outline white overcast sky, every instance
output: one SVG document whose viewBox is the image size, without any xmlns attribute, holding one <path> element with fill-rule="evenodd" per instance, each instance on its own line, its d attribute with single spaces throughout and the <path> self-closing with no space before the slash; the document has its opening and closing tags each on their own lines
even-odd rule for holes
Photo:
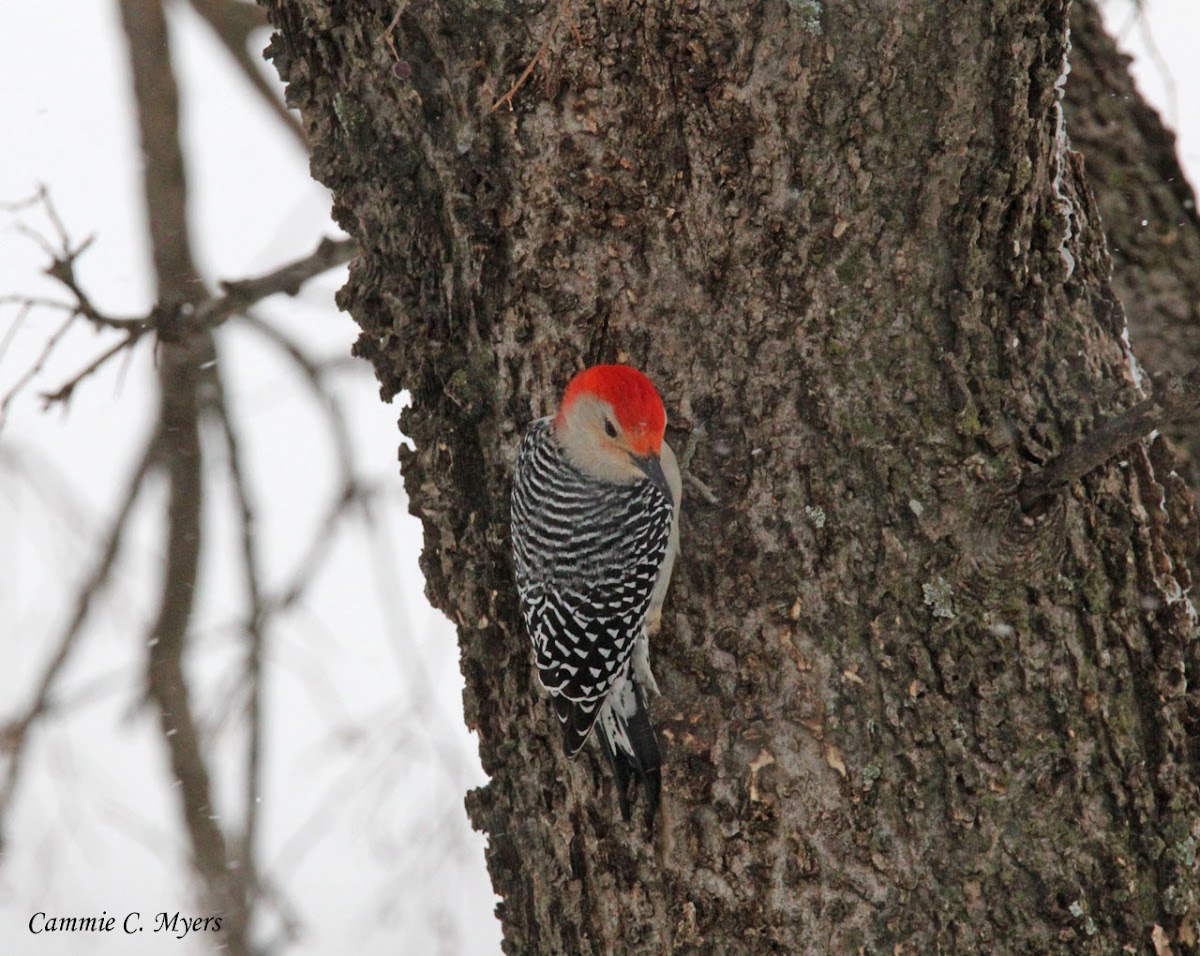
<svg viewBox="0 0 1200 956">
<path fill-rule="evenodd" d="M 407 514 L 396 461 L 398 407 L 384 406 L 366 363 L 339 379 L 363 472 L 392 488 L 381 521 L 393 568 L 377 570 L 381 556 L 358 528 L 343 534 L 314 595 L 285 625 L 271 651 L 266 695 L 268 748 L 262 812 L 265 872 L 283 888 L 304 928 L 297 954 L 498 953 L 499 937 L 480 835 L 471 832 L 461 802 L 466 788 L 483 783 L 474 740 L 464 727 L 454 630 L 426 604 L 417 563 L 421 526 Z M 0 954 L 54 954 L 207 954 L 207 945 L 152 934 L 149 913 L 194 912 L 192 888 L 182 879 L 185 850 L 153 713 L 138 704 L 145 630 L 162 564 L 156 533 L 163 496 L 157 487 L 142 509 L 114 592 L 63 681 L 73 692 L 107 679 L 109 690 L 37 736 L 0 873 Z M 79 263 L 83 282 L 100 309 L 133 315 L 150 305 L 136 135 L 116 4 L 107 0 L 41 0 L 0 6 L 6 53 L 0 60 L 0 202 L 21 199 L 45 182 L 75 239 L 97 237 Z M 122 378 L 119 366 L 81 386 L 66 413 L 42 414 L 35 390 L 14 405 L 0 444 L 0 720 L 22 705 L 70 606 L 68 588 L 81 578 L 95 553 L 94 534 L 111 511 L 153 414 L 149 352 L 142 348 Z M 310 252 L 321 235 L 332 235 L 328 195 L 308 178 L 307 158 L 250 95 L 208 33 L 183 3 L 172 5 L 197 256 L 209 279 L 250 276 Z M 279 582 L 294 565 L 334 488 L 334 466 L 320 418 L 287 368 L 250 333 L 234 333 L 225 375 L 241 418 L 260 508 L 258 535 L 269 578 Z M 237 594 L 235 530 L 215 488 L 205 506 L 211 539 L 190 664 L 204 715 L 216 712 L 240 645 L 228 625 Z M 322 357 L 347 356 L 357 327 L 331 306 L 343 269 L 263 309 Z M 58 915 L 147 914 L 139 936 L 30 936 L 26 923 L 39 910 Z M 0 214 L 0 292 L 57 292 L 38 278 L 43 256 Z M 33 362 L 55 319 L 37 314 L 24 322 L 0 363 L 0 394 Z M 82 328 L 48 365 L 37 387 L 52 390 L 107 345 Z M 228 745 L 217 762 L 220 796 L 236 793 L 239 777 Z M 0 314 L 0 340 L 14 319 L 10 309 Z"/>
<path fill-rule="evenodd" d="M 425 603 L 417 563 L 421 528 L 407 513 L 395 463 L 397 408 L 382 405 L 366 369 L 341 379 L 363 470 L 393 487 L 384 525 L 394 549 L 394 573 L 378 575 L 379 556 L 362 533 L 344 534 L 311 602 L 290 619 L 273 651 L 267 701 L 271 743 L 264 794 L 264 862 L 303 922 L 303 936 L 288 954 L 494 954 L 500 950 L 480 836 L 469 831 L 461 793 L 482 781 L 473 738 L 462 726 L 461 687 L 453 629 Z M 162 496 L 158 488 L 141 509 L 117 586 L 64 683 L 76 691 L 99 686 L 94 699 L 38 735 L 0 869 L 0 953 L 99 956 L 206 953 L 200 944 L 153 935 L 71 938 L 28 934 L 30 915 L 110 915 L 194 912 L 191 889 L 181 877 L 184 849 L 153 719 L 137 702 L 142 650 L 129 639 L 146 626 L 162 557 L 155 537 Z M 151 303 L 134 128 L 116 6 L 107 0 L 41 0 L 0 5 L 6 55 L 0 58 L 0 201 L 17 201 L 45 182 L 74 237 L 97 236 L 80 263 L 83 281 L 101 309 L 136 314 Z M 148 356 L 140 352 L 122 378 L 115 369 L 81 386 L 67 413 L 41 414 L 35 391 L 56 387 L 104 347 L 86 330 L 66 342 L 0 435 L 0 721 L 20 707 L 66 613 L 70 585 L 80 579 L 153 414 Z M 248 276 L 310 251 L 318 235 L 331 234 L 327 194 L 308 179 L 306 158 L 243 89 L 221 51 L 185 8 L 174 12 L 198 255 L 210 279 Z M 277 578 L 290 566 L 333 483 L 331 459 L 316 416 L 283 365 L 244 332 L 232 347 L 228 378 L 243 420 L 264 518 L 260 536 L 268 568 Z M 1107 15 L 1126 49 L 1138 52 L 1137 81 L 1180 135 L 1180 152 L 1194 184 L 1200 170 L 1200 5 L 1193 0 L 1147 0 L 1144 21 L 1127 0 L 1109 0 Z M 228 566 L 211 563 L 205 567 L 194 675 L 212 709 L 236 646 L 225 625 L 238 583 Z M 341 271 L 264 310 L 324 357 L 347 354 L 356 326 L 330 306 Z M 0 214 L 0 292 L 52 292 L 38 276 L 43 257 Z M 0 395 L 35 358 L 53 322 L 35 314 L 18 331 L 0 363 Z M 231 553 L 233 529 L 225 511 L 209 508 L 211 534 Z M 227 752 L 218 764 L 227 794 L 236 783 Z M 14 318 L 10 310 L 0 312 L 0 341 Z"/>
</svg>

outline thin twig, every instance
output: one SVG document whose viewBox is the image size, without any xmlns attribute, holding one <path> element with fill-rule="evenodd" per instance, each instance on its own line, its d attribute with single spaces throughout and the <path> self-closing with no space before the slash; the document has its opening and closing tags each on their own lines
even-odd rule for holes
<svg viewBox="0 0 1200 956">
<path fill-rule="evenodd" d="M 1 362 L 19 331 L 22 324 L 36 303 L 21 302 L 16 315 L 0 342 L 0 362 Z M 0 296 L 0 305 L 6 304 Z"/>
<path fill-rule="evenodd" d="M 36 230 L 22 222 L 17 222 L 14 227 L 16 233 L 28 239 L 38 246 L 45 255 L 52 260 L 56 259 L 58 255 L 58 250 L 48 242 L 44 236 Z"/>
<path fill-rule="evenodd" d="M 9 406 L 17 396 L 43 369 L 49 357 L 79 315 L 73 312 L 50 338 L 36 361 L 17 381 L 0 402 L 0 429 L 4 427 Z"/>
<path fill-rule="evenodd" d="M 154 703 L 178 796 L 195 869 L 204 886 L 207 908 L 222 916 L 222 944 L 232 956 L 249 956 L 254 952 L 249 936 L 255 889 L 231 863 L 227 838 L 213 810 L 211 779 L 183 668 L 186 640 L 193 613 L 205 527 L 201 522 L 203 492 L 200 418 L 214 374 L 211 368 L 216 355 L 210 325 L 194 326 L 188 321 L 205 294 L 189 242 L 188 189 L 179 131 L 179 103 L 163 0 L 119 0 L 120 15 L 127 40 L 144 167 L 142 182 L 157 287 L 159 420 L 158 437 L 167 486 L 167 552 L 158 613 L 150 632 L 146 671 L 147 697 Z"/>
<path fill-rule="evenodd" d="M 67 231 L 64 222 L 52 200 L 45 184 L 40 184 L 34 194 L 27 199 L 7 204 L 0 204 L 0 210 L 14 215 L 27 209 L 40 206 L 45 213 L 58 238 L 59 247 L 64 255 L 72 255 Z M 45 250 L 51 258 L 57 258 L 57 254 L 51 245 L 41 234 L 18 222 L 17 231 L 22 234 L 30 236 Z M 75 250 L 75 255 L 84 250 L 91 241 L 90 237 Z"/>
<path fill-rule="evenodd" d="M 352 506 L 370 499 L 376 490 L 365 486 L 357 479 L 351 438 L 345 417 L 335 397 L 325 386 L 324 379 L 330 368 L 314 361 L 291 338 L 274 326 L 251 314 L 243 313 L 240 320 L 274 344 L 295 366 L 316 402 L 324 412 L 340 473 L 341 488 L 293 572 L 269 603 L 272 611 L 288 609 L 299 599 L 331 550 L 339 523 Z"/>
<path fill-rule="evenodd" d="M 35 307 L 55 310 L 63 312 L 79 312 L 78 302 L 70 302 L 39 296 L 30 296 L 18 294 L 0 295 L 0 306 L 15 305 L 26 309 Z"/>
<path fill-rule="evenodd" d="M 380 36 L 388 46 L 395 60 L 400 63 L 401 58 L 396 47 L 393 36 L 396 28 L 408 4 L 408 0 L 399 0 L 395 14 L 385 30 Z"/>
<path fill-rule="evenodd" d="M 157 462 L 158 438 L 156 434 L 148 441 L 138 465 L 132 476 L 107 536 L 100 557 L 77 596 L 75 611 L 55 643 L 55 650 L 43 671 L 30 703 L 19 717 L 7 722 L 0 734 L 0 750 L 10 751 L 10 761 L 0 791 L 0 843 L 3 842 L 4 817 L 16 787 L 29 728 L 50 709 L 52 692 L 59 675 L 76 647 L 94 600 L 110 578 L 130 514 L 148 475 Z"/>
<path fill-rule="evenodd" d="M 345 417 L 335 396 L 325 385 L 325 377 L 331 366 L 320 364 L 313 359 L 291 338 L 275 326 L 250 313 L 243 313 L 240 321 L 270 341 L 292 362 L 311 394 L 314 401 L 323 411 L 333 444 L 341 478 L 341 484 L 345 488 L 354 484 L 355 465 L 352 442 Z"/>
<path fill-rule="evenodd" d="M 71 292 L 76 302 L 72 307 L 76 313 L 98 326 L 119 329 L 139 329 L 145 327 L 147 320 L 142 318 L 126 318 L 109 316 L 97 309 L 82 288 L 76 276 L 75 263 L 91 246 L 96 237 L 90 236 L 73 246 L 62 219 L 45 189 L 40 194 L 42 206 L 53 226 L 58 238 L 58 248 L 53 247 L 37 232 L 20 224 L 19 230 L 42 246 L 52 261 L 44 270 L 46 275 L 54 279 Z M 38 302 L 37 298 L 24 301 Z"/>
<path fill-rule="evenodd" d="M 47 190 L 44 184 L 39 184 L 37 189 L 29 198 L 8 202 L 0 202 L 0 211 L 10 214 L 15 214 L 44 203 L 47 194 Z"/>
<path fill-rule="evenodd" d="M 131 330 L 123 340 L 115 344 L 100 355 L 55 391 L 42 393 L 43 411 L 57 403 L 68 403 L 74 390 L 81 382 L 100 368 L 110 359 L 124 350 L 132 348 L 140 338 L 142 332 L 138 330 Z"/>
<path fill-rule="evenodd" d="M 237 501 L 242 552 L 243 572 L 249 607 L 244 627 L 247 642 L 245 672 L 248 685 L 247 717 L 248 721 L 246 784 L 241 860 L 245 879 L 251 886 L 258 883 L 255 850 L 258 835 L 259 801 L 262 785 L 262 665 L 266 632 L 269 626 L 270 609 L 263 600 L 262 578 L 255 545 L 257 527 L 256 510 L 249 490 L 239 436 L 230 413 L 225 389 L 219 373 L 215 378 L 217 393 L 212 409 L 220 425 L 228 457 L 227 466 Z"/>
<path fill-rule="evenodd" d="M 223 293 L 198 304 L 189 312 L 155 306 L 146 316 L 129 318 L 109 316 L 96 308 L 78 282 L 74 268 L 75 258 L 87 248 L 88 242 L 71 249 L 68 236 L 61 235 L 62 248 L 54 249 L 42 236 L 29 232 L 53 260 L 45 272 L 72 293 L 76 300 L 74 304 L 44 298 L 9 296 L 0 299 L 0 304 L 11 302 L 19 304 L 19 311 L 0 348 L 1 354 L 30 309 L 36 306 L 69 311 L 70 315 L 50 338 L 36 362 L 24 372 L 0 401 L 0 430 L 4 426 L 9 406 L 19 394 L 43 371 L 48 360 L 76 319 L 82 317 L 98 327 L 117 329 L 127 332 L 125 338 L 108 349 L 55 391 L 41 393 L 45 406 L 67 402 L 78 384 L 119 353 L 132 348 L 144 333 L 155 329 L 169 337 L 180 335 L 175 315 L 184 314 L 188 329 L 201 333 L 219 325 L 231 316 L 244 311 L 262 299 L 277 293 L 295 295 L 308 280 L 352 258 L 358 249 L 352 241 L 322 239 L 313 253 L 259 276 L 222 282 Z M 52 210 L 47 196 L 39 194 L 44 207 Z M 61 228 L 61 219 L 53 212 L 56 229 Z"/>
<path fill-rule="evenodd" d="M 695 488 L 704 500 L 711 505 L 719 505 L 719 500 L 707 485 L 690 470 L 691 463 L 704 432 L 703 426 L 698 423 L 692 427 L 682 454 L 679 460 L 679 466 L 685 481 Z"/>
<path fill-rule="evenodd" d="M 61 302 L 47 297 L 10 295 L 0 296 L 0 304 L 21 304 L 74 312 L 98 326 L 127 330 L 146 327 L 147 320 L 143 318 L 123 318 L 108 316 L 96 308 L 81 287 L 75 274 L 75 262 L 92 244 L 94 237 L 89 237 L 73 247 L 63 221 L 45 188 L 41 186 L 37 193 L 28 200 L 4 208 L 11 212 L 21 211 L 35 204 L 40 205 L 49 220 L 57 238 L 57 246 L 36 230 L 20 221 L 16 223 L 16 231 L 36 244 L 51 262 L 43 271 L 71 292 L 75 303 Z"/>
<path fill-rule="evenodd" d="M 263 62 L 260 55 L 251 56 L 249 45 L 250 38 L 255 30 L 269 26 L 265 12 L 255 4 L 233 0 L 191 0 L 191 5 L 210 27 L 233 59 L 243 76 L 303 150 L 308 153 L 307 141 L 303 130 L 276 93 L 275 86 L 268 82 L 259 68 Z"/>
<path fill-rule="evenodd" d="M 1043 468 L 1026 476 L 1020 484 L 1018 495 L 1022 508 L 1028 512 L 1041 500 L 1055 494 L 1071 483 L 1107 461 L 1153 430 L 1162 428 L 1200 410 L 1200 367 L 1196 367 L 1184 377 L 1172 376 L 1155 389 L 1155 394 L 1122 413 L 1108 419 L 1053 459 Z"/>
<path fill-rule="evenodd" d="M 47 215 L 59 238 L 63 250 L 69 249 L 69 239 L 68 232 L 63 219 L 60 215 L 45 185 L 40 185 L 39 190 L 39 197 Z M 76 249 L 76 254 L 82 252 L 92 240 L 91 236 Z"/>
<path fill-rule="evenodd" d="M 494 112 L 503 104 L 507 104 L 510 113 L 513 109 L 513 98 L 525 83 L 534 70 L 544 57 L 550 44 L 556 35 L 567 13 L 567 0 L 561 0 L 558 12 L 545 38 L 532 59 L 506 93 L 502 96 L 490 107 L 489 112 Z"/>
<path fill-rule="evenodd" d="M 101 312 L 91 301 L 78 282 L 75 272 L 75 261 L 90 245 L 93 240 L 90 238 L 73 249 L 65 247 L 54 255 L 52 263 L 45 270 L 46 274 L 60 283 L 74 295 L 76 300 L 74 308 L 76 313 L 98 327 L 132 331 L 144 331 L 149 325 L 149 319 L 141 317 L 114 317 Z"/>
<path fill-rule="evenodd" d="M 268 602 L 273 611 L 283 611 L 289 609 L 307 591 L 309 584 L 329 554 L 336 539 L 336 532 L 341 521 L 359 499 L 376 493 L 375 489 L 356 483 L 352 483 L 343 487 L 341 492 L 329 508 L 292 573 Z"/>
<path fill-rule="evenodd" d="M 313 253 L 262 275 L 241 280 L 222 281 L 221 286 L 224 294 L 200 303 L 189 321 L 198 328 L 212 328 L 221 324 L 231 316 L 243 312 L 263 299 L 280 292 L 295 296 L 307 281 L 333 267 L 346 263 L 357 254 L 357 245 L 351 240 L 334 240 L 323 238 Z"/>
</svg>

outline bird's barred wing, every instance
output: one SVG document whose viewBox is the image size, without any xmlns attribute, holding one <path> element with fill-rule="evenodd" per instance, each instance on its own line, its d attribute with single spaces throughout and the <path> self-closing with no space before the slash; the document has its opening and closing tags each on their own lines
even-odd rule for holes
<svg viewBox="0 0 1200 956">
<path fill-rule="evenodd" d="M 533 583 L 523 595 L 523 609 L 542 682 L 552 694 L 578 702 L 603 698 L 627 660 L 639 635 L 649 604 L 657 568 L 647 561 L 636 577 L 618 582 L 606 582 L 584 592 Z"/>
<path fill-rule="evenodd" d="M 607 486 L 584 476 L 567 463 L 547 434 L 548 422 L 538 422 L 530 429 L 519 454 L 512 501 L 512 524 L 514 564 L 523 617 L 534 648 L 540 679 L 554 697 L 556 711 L 564 725 L 566 751 L 573 755 L 586 738 L 610 689 L 625 669 L 642 630 L 670 548 L 675 504 L 649 481 Z"/>
<path fill-rule="evenodd" d="M 518 587 L 527 628 L 532 641 L 542 682 L 552 693 L 577 701 L 603 697 L 627 660 L 642 629 L 669 546 L 674 508 L 657 489 L 648 484 L 624 489 L 605 512 L 596 513 L 582 529 L 560 516 L 544 519 L 547 529 L 533 528 L 532 534 L 539 536 L 544 559 L 540 565 L 518 561 Z M 576 538 L 598 539 L 599 556 L 580 559 L 581 549 L 572 542 Z"/>
<path fill-rule="evenodd" d="M 663 533 L 647 541 L 649 546 L 632 566 L 632 571 L 615 580 L 603 581 L 583 591 L 542 582 L 530 582 L 522 591 L 522 606 L 527 629 L 533 643 L 540 679 L 550 692 L 564 733 L 563 746 L 567 756 L 574 756 L 584 744 L 615 681 L 628 670 L 630 657 L 643 626 L 666 550 L 670 524 L 669 520 Z"/>
</svg>

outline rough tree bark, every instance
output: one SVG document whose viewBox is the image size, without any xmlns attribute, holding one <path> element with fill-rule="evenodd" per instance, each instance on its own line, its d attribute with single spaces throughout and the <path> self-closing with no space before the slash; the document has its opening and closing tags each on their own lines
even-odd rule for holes
<svg viewBox="0 0 1200 956">
<path fill-rule="evenodd" d="M 1200 364 L 1200 234 L 1195 195 L 1178 163 L 1174 136 L 1138 94 L 1123 58 L 1105 32 L 1092 3 L 1077 3 L 1072 12 L 1072 72 L 1067 87 L 1067 116 L 1072 145 L 1085 155 L 1087 178 L 1096 196 L 1113 262 L 1113 287 L 1128 314 L 1131 336 L 1138 359 L 1153 373 L 1183 374 Z M 1167 430 L 1178 450 L 1178 464 L 1190 487 L 1196 489 L 1200 456 L 1200 422 L 1181 422 Z"/>
<path fill-rule="evenodd" d="M 278 32 L 269 50 L 304 118 L 316 176 L 334 190 L 336 218 L 365 248 L 340 299 L 364 330 L 357 349 L 375 363 L 385 397 L 412 391 L 402 424 L 417 450 L 401 453 L 407 489 L 425 528 L 428 593 L 460 626 L 467 709 L 491 783 L 467 800 L 473 821 L 490 835 L 489 861 L 509 953 L 1196 952 L 1197 850 L 1200 837 L 1196 630 L 1183 554 L 1195 517 L 1163 442 L 1143 443 L 1027 516 L 1014 501 L 1020 477 L 1138 397 L 1095 203 L 1063 134 L 1059 101 L 1067 49 L 1067 1 L 728 2 L 399 3 L 265 0 Z M 676 447 L 699 438 L 691 467 L 720 500 L 685 497 L 682 558 L 655 649 L 666 760 L 662 819 L 653 841 L 621 823 L 598 751 L 566 765 L 519 626 L 508 558 L 507 491 L 518 435 L 582 363 L 626 358 L 649 371 L 666 399 Z M 516 77 L 537 57 L 529 82 L 506 99 Z"/>
</svg>

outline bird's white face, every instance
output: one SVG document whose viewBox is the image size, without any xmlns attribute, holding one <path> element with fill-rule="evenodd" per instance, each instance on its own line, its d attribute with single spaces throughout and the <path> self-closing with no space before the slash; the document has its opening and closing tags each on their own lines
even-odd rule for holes
<svg viewBox="0 0 1200 956">
<path fill-rule="evenodd" d="M 556 434 L 571 462 L 584 473 L 601 480 L 624 484 L 647 479 L 647 461 L 657 464 L 661 437 L 651 434 L 648 422 L 641 427 L 624 428 L 609 402 L 592 395 L 580 395 L 556 425 Z"/>
</svg>

